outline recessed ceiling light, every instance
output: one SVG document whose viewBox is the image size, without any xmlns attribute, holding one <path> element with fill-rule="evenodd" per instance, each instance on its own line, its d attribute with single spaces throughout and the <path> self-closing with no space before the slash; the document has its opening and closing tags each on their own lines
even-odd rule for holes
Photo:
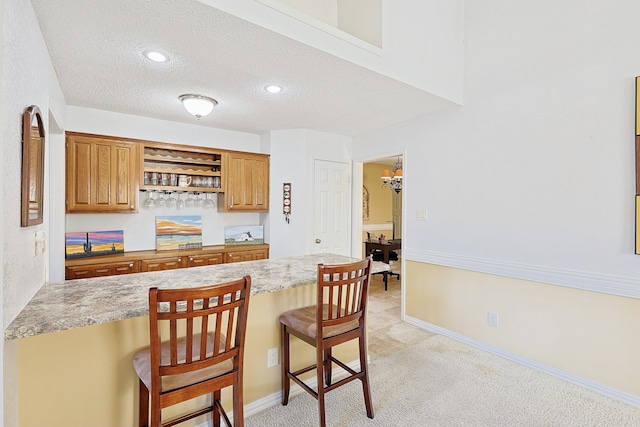
<svg viewBox="0 0 640 427">
<path fill-rule="evenodd" d="M 265 87 L 265 90 L 273 94 L 275 94 L 279 93 L 284 89 L 280 86 L 276 85 L 269 85 Z"/>
<path fill-rule="evenodd" d="M 160 52 L 156 51 L 150 51 L 152 50 L 148 51 L 144 52 L 145 57 L 146 57 L 152 61 L 160 63 L 163 63 L 168 61 L 168 56 Z"/>
</svg>

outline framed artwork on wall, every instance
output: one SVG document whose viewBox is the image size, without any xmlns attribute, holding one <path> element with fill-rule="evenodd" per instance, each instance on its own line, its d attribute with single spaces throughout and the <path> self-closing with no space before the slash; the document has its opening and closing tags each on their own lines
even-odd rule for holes
<svg viewBox="0 0 640 427">
<path fill-rule="evenodd" d="M 202 248 L 202 223 L 200 215 L 188 215 L 182 216 L 173 215 L 169 216 L 156 216 L 156 250 L 176 250 L 197 249 Z"/>
<path fill-rule="evenodd" d="M 123 230 L 112 230 L 108 231 L 78 232 L 69 232 L 65 233 L 65 256 L 67 259 L 106 255 L 124 252 L 124 234 Z"/>
</svg>

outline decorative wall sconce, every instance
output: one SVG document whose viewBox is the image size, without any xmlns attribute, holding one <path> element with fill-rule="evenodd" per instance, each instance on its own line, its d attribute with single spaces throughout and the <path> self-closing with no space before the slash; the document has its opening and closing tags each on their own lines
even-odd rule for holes
<svg viewBox="0 0 640 427">
<path fill-rule="evenodd" d="M 191 94 L 184 94 L 179 97 L 185 108 L 188 112 L 194 116 L 199 120 L 200 118 L 208 115 L 218 103 L 215 99 L 201 95 Z"/>
<path fill-rule="evenodd" d="M 402 167 L 402 163 L 398 158 L 398 162 L 394 163 L 393 170 L 393 174 L 388 170 L 383 170 L 381 178 L 383 182 L 383 188 L 389 187 L 397 193 L 399 193 L 402 189 L 403 174 Z"/>
</svg>

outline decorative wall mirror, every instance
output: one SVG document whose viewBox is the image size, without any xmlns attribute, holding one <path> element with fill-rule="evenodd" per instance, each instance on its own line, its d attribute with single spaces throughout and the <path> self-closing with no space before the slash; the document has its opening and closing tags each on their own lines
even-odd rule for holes
<svg viewBox="0 0 640 427">
<path fill-rule="evenodd" d="M 26 109 L 23 115 L 22 179 L 21 198 L 21 226 L 25 227 L 43 223 L 44 165 L 45 131 L 40 110 L 37 106 L 33 105 Z"/>
</svg>

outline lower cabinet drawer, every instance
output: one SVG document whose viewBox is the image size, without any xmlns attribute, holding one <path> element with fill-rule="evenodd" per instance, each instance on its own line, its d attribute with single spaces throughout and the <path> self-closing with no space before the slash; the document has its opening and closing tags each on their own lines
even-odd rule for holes
<svg viewBox="0 0 640 427">
<path fill-rule="evenodd" d="M 223 253 L 212 253 L 205 255 L 192 255 L 187 257 L 188 267 L 194 267 L 201 266 L 222 264 L 224 260 Z"/>
<path fill-rule="evenodd" d="M 140 272 L 159 271 L 168 270 L 181 268 L 185 267 L 185 263 L 184 259 L 187 257 L 170 257 L 166 258 L 156 258 L 144 260 L 140 261 Z"/>
<path fill-rule="evenodd" d="M 83 266 L 68 266 L 65 270 L 65 279 L 67 280 L 115 275 L 135 273 L 139 272 L 139 266 L 138 261 L 133 261 L 129 262 L 97 264 Z"/>
<path fill-rule="evenodd" d="M 259 260 L 268 258 L 268 250 L 264 249 L 259 250 L 243 251 L 233 252 L 229 252 L 225 254 L 225 263 L 230 263 L 248 261 Z"/>
</svg>

